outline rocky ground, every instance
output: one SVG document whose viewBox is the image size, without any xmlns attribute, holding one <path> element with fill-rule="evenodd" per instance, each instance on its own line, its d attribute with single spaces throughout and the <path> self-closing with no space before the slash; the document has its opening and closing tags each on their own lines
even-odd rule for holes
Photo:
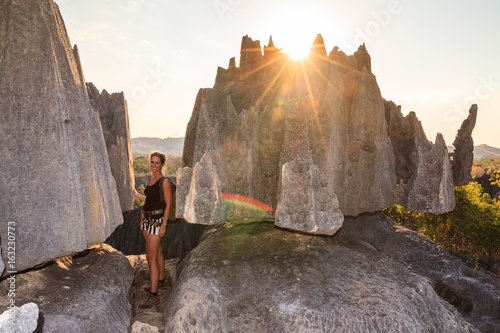
<svg viewBox="0 0 500 333">
<path fill-rule="evenodd" d="M 158 291 L 162 302 L 153 308 L 142 309 L 138 306 L 148 296 L 144 288 L 149 286 L 149 277 L 148 266 L 145 255 L 137 255 L 125 256 L 108 245 L 102 244 L 90 248 L 84 252 L 56 260 L 43 267 L 16 275 L 15 280 L 4 280 L 0 282 L 0 307 L 7 310 L 9 303 L 13 298 L 17 307 L 12 310 L 16 312 L 15 325 L 9 325 L 10 313 L 6 310 L 0 317 L 0 333 L 53 332 L 103 332 L 142 333 L 165 332 L 165 315 L 176 278 L 176 269 L 179 259 L 169 259 L 165 261 L 166 265 L 165 277 L 167 281 L 167 289 Z M 9 297 L 9 287 L 16 292 L 13 297 Z"/>
<path fill-rule="evenodd" d="M 167 289 L 158 291 L 162 302 L 153 308 L 142 309 L 138 306 L 148 296 L 144 288 L 149 286 L 148 264 L 144 255 L 125 255 L 104 244 L 93 247 L 81 253 L 55 261 L 44 267 L 17 275 L 15 285 L 18 326 L 14 329 L 3 324 L 5 313 L 0 316 L 0 332 L 107 332 L 118 333 L 193 332 L 318 332 L 419 332 L 439 333 L 443 332 L 492 333 L 500 332 L 500 278 L 480 268 L 471 268 L 439 246 L 420 235 L 395 223 L 380 213 L 347 218 L 341 231 L 333 237 L 318 236 L 286 231 L 268 223 L 227 223 L 207 228 L 199 245 L 183 259 L 166 259 Z M 9 280 L 0 281 L 0 306 L 5 309 L 9 303 Z"/>
<path fill-rule="evenodd" d="M 167 332 L 332 332 L 446 332 L 476 332 L 489 333 L 500 332 L 500 281 L 498 277 L 479 268 L 471 268 L 425 237 L 400 226 L 380 213 L 347 218 L 341 231 L 333 237 L 315 236 L 282 230 L 268 223 L 218 225 L 207 229 L 200 243 L 179 265 L 178 279 L 166 313 Z"/>
<path fill-rule="evenodd" d="M 129 301 L 131 288 L 134 279 L 133 270 L 130 263 L 122 253 L 104 244 L 92 247 L 78 254 L 55 260 L 43 267 L 25 272 L 18 273 L 13 281 L 4 280 L 0 282 L 0 309 L 7 309 L 8 305 L 14 301 L 17 308 L 32 304 L 29 316 L 30 324 L 26 326 L 26 317 L 16 317 L 15 322 L 15 327 L 0 323 L 0 332 L 4 333 L 21 332 L 32 332 L 24 327 L 34 327 L 36 332 L 63 332 L 67 333 L 100 332 L 127 332 L 131 321 L 131 305 Z M 12 294 L 9 289 L 13 290 Z"/>
<path fill-rule="evenodd" d="M 168 309 L 168 305 L 173 287 L 176 281 L 176 269 L 179 259 L 169 259 L 165 261 L 166 265 L 165 276 L 167 283 L 167 287 L 165 290 L 159 289 L 159 295 L 161 300 L 160 304 L 152 308 L 146 309 L 142 309 L 139 307 L 142 301 L 146 298 L 148 294 L 144 289 L 150 286 L 148 266 L 145 255 L 127 256 L 134 268 L 134 282 L 131 300 L 132 310 L 132 325 L 130 328 L 130 333 L 147 333 L 164 332 L 165 326 L 165 314 Z"/>
</svg>

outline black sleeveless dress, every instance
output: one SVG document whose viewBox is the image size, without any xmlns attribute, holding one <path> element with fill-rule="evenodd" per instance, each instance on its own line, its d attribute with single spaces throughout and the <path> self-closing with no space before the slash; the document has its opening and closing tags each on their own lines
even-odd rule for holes
<svg viewBox="0 0 500 333">
<path fill-rule="evenodd" d="M 145 203 L 143 207 L 143 211 L 154 211 L 164 209 L 166 205 L 161 201 L 160 197 L 160 193 L 159 180 L 152 185 L 148 185 L 145 190 L 144 193 L 146 197 Z M 160 213 L 162 214 L 151 215 L 151 224 L 147 218 L 142 220 L 142 226 L 141 230 L 146 230 L 149 234 L 153 234 L 158 235 L 161 224 L 163 220 L 164 213 Z"/>
</svg>

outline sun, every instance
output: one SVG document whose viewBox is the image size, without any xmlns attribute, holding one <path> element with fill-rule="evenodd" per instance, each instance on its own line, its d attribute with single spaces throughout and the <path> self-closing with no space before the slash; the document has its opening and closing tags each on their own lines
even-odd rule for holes
<svg viewBox="0 0 500 333">
<path fill-rule="evenodd" d="M 283 47 L 282 51 L 287 54 L 290 58 L 291 60 L 296 61 L 301 61 L 309 56 L 310 50 L 310 45 L 308 44 L 302 44 L 295 43 L 291 44 L 288 44 Z"/>
<path fill-rule="evenodd" d="M 297 4 L 281 8 L 277 12 L 273 12 L 272 17 L 266 18 L 262 25 L 267 33 L 272 35 L 275 46 L 282 49 L 292 60 L 297 61 L 307 58 L 310 53 L 313 42 L 318 33 L 329 31 L 329 27 L 325 25 L 332 21 L 324 18 L 324 13 L 317 7 L 305 4 Z"/>
</svg>

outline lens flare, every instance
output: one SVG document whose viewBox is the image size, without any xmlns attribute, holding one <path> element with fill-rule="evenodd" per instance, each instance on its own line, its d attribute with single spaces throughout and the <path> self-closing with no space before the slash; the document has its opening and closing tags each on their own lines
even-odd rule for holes
<svg viewBox="0 0 500 333">
<path fill-rule="evenodd" d="M 262 212 L 262 213 L 266 213 L 274 211 L 272 207 L 262 202 L 255 199 L 238 194 L 230 193 L 221 193 L 220 195 L 224 203 L 230 203 L 258 210 Z"/>
</svg>

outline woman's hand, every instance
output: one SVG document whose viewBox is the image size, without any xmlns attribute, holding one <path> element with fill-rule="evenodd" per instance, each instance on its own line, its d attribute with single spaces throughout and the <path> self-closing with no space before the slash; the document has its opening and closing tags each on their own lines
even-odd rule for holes
<svg viewBox="0 0 500 333">
<path fill-rule="evenodd" d="M 133 188 L 133 193 L 134 197 L 140 199 L 141 201 L 145 201 L 146 200 L 146 196 L 139 194 L 135 188 Z"/>
<path fill-rule="evenodd" d="M 166 223 L 162 223 L 160 227 L 159 234 L 160 237 L 163 237 L 165 235 L 166 231 Z"/>
</svg>

